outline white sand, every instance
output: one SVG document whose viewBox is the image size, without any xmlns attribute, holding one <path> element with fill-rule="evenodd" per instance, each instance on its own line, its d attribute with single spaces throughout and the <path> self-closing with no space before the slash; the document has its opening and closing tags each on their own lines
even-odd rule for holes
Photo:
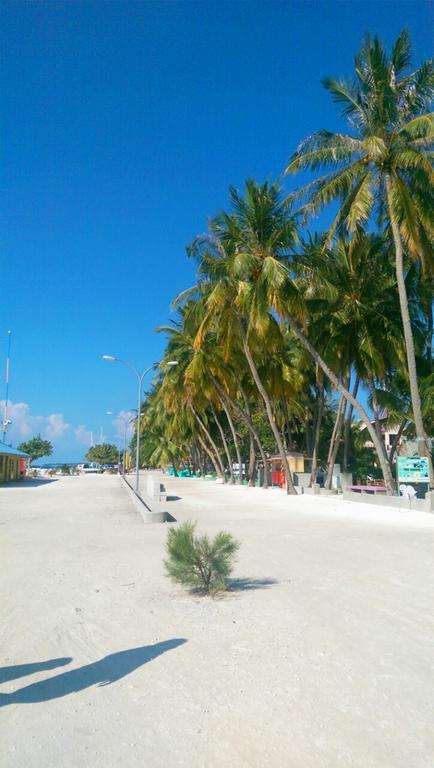
<svg viewBox="0 0 434 768">
<path fill-rule="evenodd" d="M 1 685 L 2 765 L 8 768 L 173 768 L 266 768 L 433 768 L 433 693 L 434 517 L 314 497 L 287 498 L 281 491 L 223 487 L 213 482 L 177 479 L 167 480 L 168 491 L 183 498 L 168 502 L 176 519 L 197 519 L 210 534 L 224 527 L 242 542 L 235 575 L 245 586 L 217 600 L 192 597 L 165 580 L 162 562 L 167 525 L 144 526 L 115 476 L 64 478 L 38 487 L 0 487 L 3 577 L 2 592 L 2 655 L 7 681 Z"/>
</svg>

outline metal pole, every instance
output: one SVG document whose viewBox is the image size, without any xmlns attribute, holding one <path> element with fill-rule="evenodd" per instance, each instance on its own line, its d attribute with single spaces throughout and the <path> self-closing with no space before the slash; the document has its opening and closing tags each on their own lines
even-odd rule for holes
<svg viewBox="0 0 434 768">
<path fill-rule="evenodd" d="M 4 444 L 6 439 L 7 421 L 8 400 L 9 382 L 10 355 L 11 341 L 11 332 L 9 329 L 8 334 L 8 349 L 6 361 L 6 387 L 5 396 L 4 415 L 3 422 L 2 441 Z"/>
<path fill-rule="evenodd" d="M 146 372 L 140 376 L 137 372 L 139 384 L 138 389 L 138 400 L 137 423 L 136 446 L 136 493 L 139 493 L 140 469 L 139 465 L 140 459 L 140 427 L 141 405 L 141 393 L 143 378 Z"/>
<path fill-rule="evenodd" d="M 123 475 L 125 475 L 126 455 L 126 445 L 127 429 L 127 425 L 128 423 L 125 419 L 124 424 L 124 445 L 123 464 Z"/>
<path fill-rule="evenodd" d="M 128 361 L 113 356 L 103 355 L 103 359 L 123 363 L 133 370 L 138 380 L 138 397 L 137 420 L 136 456 L 136 478 L 135 489 L 138 494 L 139 490 L 139 472 L 140 450 L 140 427 L 141 405 L 141 393 L 143 380 L 146 374 L 157 367 L 158 363 L 155 363 L 150 366 L 140 375 L 139 371 Z"/>
</svg>

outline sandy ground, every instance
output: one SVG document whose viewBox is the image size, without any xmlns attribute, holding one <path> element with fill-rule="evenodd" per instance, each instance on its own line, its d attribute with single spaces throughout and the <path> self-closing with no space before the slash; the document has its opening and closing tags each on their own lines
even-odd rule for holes
<svg viewBox="0 0 434 768">
<path fill-rule="evenodd" d="M 224 487 L 212 482 L 169 478 L 170 510 L 178 520 L 195 519 L 205 531 L 230 530 L 241 542 L 233 591 L 217 600 L 189 595 L 166 580 L 162 564 L 167 525 L 144 526 L 116 476 L 89 476 L 20 487 L 0 487 L 3 577 L 2 586 L 1 761 L 4 768 L 169 768 L 180 766 L 198 768 L 433 768 L 433 694 L 434 516 L 351 504 L 337 499 L 288 498 L 279 491 Z"/>
</svg>

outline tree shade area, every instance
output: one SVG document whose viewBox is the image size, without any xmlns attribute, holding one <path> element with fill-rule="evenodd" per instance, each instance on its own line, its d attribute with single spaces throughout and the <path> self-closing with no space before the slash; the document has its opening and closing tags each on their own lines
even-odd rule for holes
<svg viewBox="0 0 434 768">
<path fill-rule="evenodd" d="M 388 53 L 378 39 L 366 38 L 354 61 L 354 76 L 348 81 L 326 78 L 323 83 L 342 113 L 343 133 L 318 131 L 302 141 L 290 158 L 285 172 L 292 175 L 308 170 L 313 179 L 287 196 L 277 183 L 247 181 L 243 192 L 230 187 L 228 207 L 210 222 L 207 232 L 193 239 L 186 254 L 197 262 L 197 283 L 174 299 L 177 319 L 157 330 L 167 335 L 167 345 L 152 388 L 142 406 L 141 463 L 153 466 L 171 464 L 175 472 L 182 468 L 203 474 L 210 470 L 228 482 L 243 482 L 243 466 L 249 483 L 269 484 L 270 455 L 280 457 L 288 493 L 295 492 L 288 454 L 301 451 L 310 461 L 311 482 L 315 482 L 319 467 L 325 467 L 325 486 L 331 487 L 333 466 L 337 460 L 361 480 L 377 471 L 389 493 L 396 492 L 394 468 L 398 443 L 403 436 L 416 441 L 418 454 L 429 457 L 431 482 L 434 486 L 429 439 L 434 427 L 434 375 L 432 369 L 433 190 L 432 171 L 433 115 L 428 112 L 433 93 L 433 71 L 431 61 L 412 71 L 410 42 L 404 30 Z M 333 203 L 335 216 L 328 232 L 310 230 L 316 213 Z M 395 442 L 385 445 L 384 427 L 394 427 Z"/>
</svg>

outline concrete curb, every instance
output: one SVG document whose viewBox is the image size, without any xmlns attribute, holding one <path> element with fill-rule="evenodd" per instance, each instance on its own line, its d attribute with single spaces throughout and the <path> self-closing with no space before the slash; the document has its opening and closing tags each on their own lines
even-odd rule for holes
<svg viewBox="0 0 434 768">
<path fill-rule="evenodd" d="M 374 506 L 391 507 L 403 511 L 419 511 L 429 513 L 434 513 L 434 493 L 430 492 L 426 494 L 425 499 L 419 499 L 409 500 L 401 496 L 378 495 L 374 494 L 353 492 L 349 490 L 345 490 L 342 495 L 344 500 L 358 503 L 369 504 Z"/>
<path fill-rule="evenodd" d="M 133 504 L 141 516 L 144 523 L 148 524 L 170 522 L 175 522 L 175 518 L 158 504 L 154 502 L 153 504 L 147 499 L 143 499 L 142 496 L 138 495 L 124 476 L 121 476 L 121 483 L 127 492 Z"/>
</svg>

